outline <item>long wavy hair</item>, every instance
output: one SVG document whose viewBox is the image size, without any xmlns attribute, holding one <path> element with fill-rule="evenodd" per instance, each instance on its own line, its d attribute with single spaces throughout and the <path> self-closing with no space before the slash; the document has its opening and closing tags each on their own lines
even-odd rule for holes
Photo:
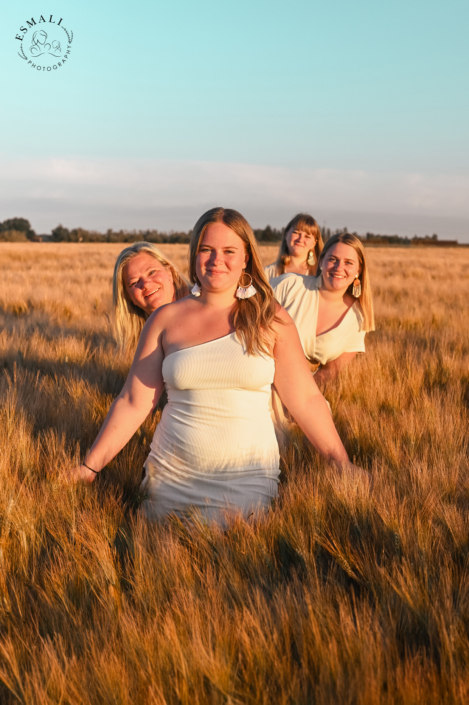
<svg viewBox="0 0 469 705">
<path fill-rule="evenodd" d="M 244 346 L 248 354 L 263 354 L 272 355 L 273 347 L 273 321 L 277 320 L 276 313 L 277 306 L 272 289 L 264 272 L 256 240 L 252 228 L 243 216 L 235 210 L 218 207 L 209 210 L 200 217 L 193 230 L 190 242 L 190 258 L 189 275 L 192 282 L 200 284 L 196 272 L 196 260 L 207 226 L 214 223 L 223 223 L 236 233 L 244 243 L 249 259 L 244 271 L 252 277 L 252 284 L 258 292 L 248 299 L 237 299 L 230 314 L 230 323 L 234 328 L 240 341 Z"/>
<path fill-rule="evenodd" d="M 308 275 L 316 276 L 317 272 L 319 259 L 324 246 L 321 232 L 317 221 L 309 214 L 299 213 L 285 227 L 276 263 L 277 271 L 277 276 L 284 274 L 286 266 L 290 265 L 291 258 L 286 239 L 290 230 L 294 230 L 302 231 L 317 238 L 313 249 L 315 260 L 315 264 L 308 267 Z"/>
<path fill-rule="evenodd" d="M 351 246 L 357 253 L 361 270 L 359 277 L 362 289 L 360 297 L 357 300 L 359 303 L 363 317 L 363 329 L 367 332 L 375 330 L 373 303 L 369 274 L 363 245 L 359 238 L 354 235 L 347 233 L 341 233 L 333 236 L 327 240 L 320 257 L 319 264 L 319 268 L 322 269 L 322 263 L 329 250 L 334 247 L 337 243 L 342 243 Z M 352 295 L 353 283 L 347 288 L 347 293 Z"/>
<path fill-rule="evenodd" d="M 125 265 L 133 258 L 142 252 L 151 255 L 164 267 L 171 272 L 173 281 L 176 299 L 181 299 L 189 293 L 188 283 L 176 266 L 163 256 L 159 249 L 152 243 L 142 241 L 133 244 L 123 250 L 119 255 L 115 265 L 113 277 L 113 300 L 115 336 L 120 349 L 130 348 L 132 352 L 136 346 L 144 325 L 150 315 L 131 301 L 126 290 L 123 275 Z"/>
</svg>

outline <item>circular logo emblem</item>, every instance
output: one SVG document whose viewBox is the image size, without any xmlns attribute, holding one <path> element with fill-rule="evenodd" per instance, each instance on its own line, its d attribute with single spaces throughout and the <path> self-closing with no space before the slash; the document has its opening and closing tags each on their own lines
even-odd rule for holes
<svg viewBox="0 0 469 705">
<path fill-rule="evenodd" d="M 59 17 L 41 15 L 28 19 L 21 27 L 15 38 L 20 42 L 20 48 L 17 54 L 27 63 L 26 65 L 36 71 L 47 72 L 53 72 L 63 67 L 70 58 L 73 38 L 73 32 L 65 27 L 63 23 L 63 18 Z"/>
</svg>

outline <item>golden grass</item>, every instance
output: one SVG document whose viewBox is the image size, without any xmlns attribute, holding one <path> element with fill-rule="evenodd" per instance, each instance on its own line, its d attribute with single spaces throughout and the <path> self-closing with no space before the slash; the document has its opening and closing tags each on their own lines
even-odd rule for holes
<svg viewBox="0 0 469 705">
<path fill-rule="evenodd" d="M 0 701 L 28 703 L 288 704 L 463 703 L 469 699 L 469 550 L 467 425 L 469 400 L 469 336 L 467 320 L 469 293 L 469 250 L 368 249 L 379 330 L 367 337 L 367 352 L 325 390 L 349 453 L 374 474 L 371 497 L 339 478 L 297 437 L 285 453 L 280 500 L 264 521 L 254 525 L 238 522 L 226 532 L 201 526 L 190 531 L 175 522 L 162 526 L 148 525 L 138 514 L 138 484 L 154 422 L 150 419 L 92 487 L 66 487 L 62 474 L 92 442 L 110 403 L 124 381 L 128 362 L 116 355 L 109 319 L 112 266 L 123 245 L 1 244 L 0 249 L 0 473 Z M 160 247 L 179 264 L 186 262 L 186 245 Z M 264 262 L 273 260 L 276 248 L 264 248 Z"/>
</svg>

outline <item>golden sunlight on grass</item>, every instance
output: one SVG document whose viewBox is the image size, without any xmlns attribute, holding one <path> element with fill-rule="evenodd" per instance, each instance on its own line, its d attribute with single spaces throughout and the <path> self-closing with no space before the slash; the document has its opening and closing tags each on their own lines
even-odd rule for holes
<svg viewBox="0 0 469 705">
<path fill-rule="evenodd" d="M 467 431 L 469 399 L 469 249 L 368 249 L 376 307 L 377 331 L 367 336 L 367 351 L 324 390 L 350 455 L 374 475 L 371 495 L 338 476 L 296 435 L 284 454 L 280 499 L 264 521 L 257 524 L 235 523 L 227 532 L 201 526 L 189 531 L 175 520 L 163 526 L 148 525 L 138 513 L 140 474 L 156 419 L 149 419 L 92 487 L 67 487 L 62 475 L 91 444 L 111 402 L 123 384 L 129 363 L 116 353 L 110 321 L 111 278 L 115 257 L 125 245 L 1 244 L 0 249 L 0 630 L 0 703 L 142 703 L 255 705 L 412 703 L 418 705 L 467 702 L 469 697 L 469 489 Z M 187 272 L 187 246 L 162 244 L 161 250 Z M 276 248 L 262 247 L 264 263 L 274 260 Z"/>
</svg>

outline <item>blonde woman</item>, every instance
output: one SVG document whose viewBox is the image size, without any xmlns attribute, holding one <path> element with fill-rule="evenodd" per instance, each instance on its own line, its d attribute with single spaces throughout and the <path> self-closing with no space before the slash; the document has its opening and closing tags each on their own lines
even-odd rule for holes
<svg viewBox="0 0 469 705">
<path fill-rule="evenodd" d="M 295 273 L 308 276 L 315 276 L 317 272 L 318 262 L 323 246 L 322 236 L 316 220 L 308 214 L 298 214 L 286 226 L 276 262 L 266 266 L 264 270 L 269 280 L 277 277 L 286 273 Z"/>
<path fill-rule="evenodd" d="M 304 352 L 316 373 L 315 380 L 319 382 L 325 381 L 335 375 L 359 353 L 365 353 L 365 333 L 374 330 L 374 319 L 372 297 L 365 251 L 361 241 L 354 235 L 343 233 L 331 237 L 326 243 L 319 259 L 320 275 L 316 278 L 285 275 L 271 281 L 276 299 L 288 312 L 296 324 Z"/>
<path fill-rule="evenodd" d="M 134 352 L 142 330 L 147 319 L 157 308 L 182 298 L 189 293 L 188 283 L 175 265 L 165 258 L 156 246 L 147 242 L 138 242 L 121 251 L 115 265 L 113 277 L 113 299 L 115 334 L 121 349 L 129 349 Z"/>
<path fill-rule="evenodd" d="M 242 215 L 232 209 L 214 208 L 205 213 L 195 225 L 190 242 L 190 277 L 193 282 L 192 295 L 160 309 L 150 319 L 142 332 L 133 364 L 124 388 L 111 407 L 96 441 L 81 465 L 74 469 L 73 478 L 91 482 L 129 440 L 156 404 L 165 385 L 168 393 L 168 401 L 156 430 L 147 460 L 142 488 L 147 497 L 142 506 L 147 518 L 161 519 L 173 513 L 184 517 L 195 509 L 205 519 L 223 524 L 228 517 L 240 515 L 246 518 L 255 512 L 268 508 L 276 495 L 279 475 L 279 452 L 269 407 L 271 387 L 274 383 L 282 400 L 312 443 L 321 453 L 347 472 L 362 472 L 351 465 L 324 400 L 310 373 L 295 326 L 289 315 L 276 302 L 263 271 L 253 231 Z"/>
</svg>

